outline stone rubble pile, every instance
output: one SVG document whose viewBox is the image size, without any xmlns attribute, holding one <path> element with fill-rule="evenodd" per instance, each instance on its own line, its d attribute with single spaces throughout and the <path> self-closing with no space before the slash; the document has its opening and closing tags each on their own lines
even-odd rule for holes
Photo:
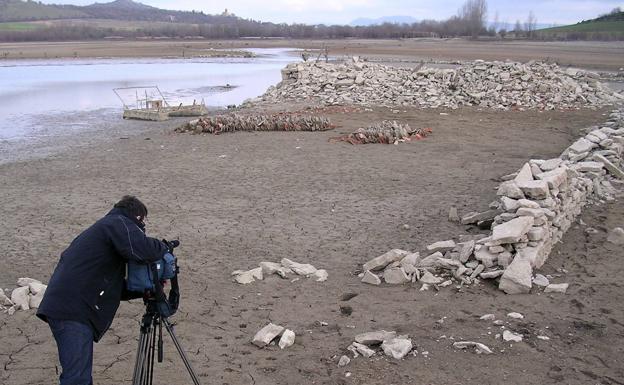
<svg viewBox="0 0 624 385">
<path fill-rule="evenodd" d="M 17 281 L 18 288 L 11 291 L 10 299 L 1 288 L 0 291 L 0 310 L 3 310 L 10 315 L 12 315 L 18 310 L 26 310 L 38 308 L 43 298 L 47 286 L 39 281 L 31 278 L 19 278 Z"/>
<path fill-rule="evenodd" d="M 226 132 L 245 131 L 322 131 L 329 130 L 333 128 L 329 118 L 316 116 L 279 113 L 270 115 L 250 115 L 228 114 L 224 115 L 203 117 L 196 119 L 184 124 L 176 129 L 175 132 L 198 134 L 204 133 L 217 134 Z"/>
<path fill-rule="evenodd" d="M 419 140 L 427 136 L 432 132 L 430 128 L 418 129 L 411 129 L 408 124 L 401 124 L 394 121 L 385 120 L 374 124 L 365 128 L 359 128 L 354 132 L 348 135 L 332 139 L 336 140 L 348 142 L 352 144 L 366 144 L 373 143 L 396 144 L 414 139 Z"/>
<path fill-rule="evenodd" d="M 275 86 L 271 86 L 264 95 L 248 102 L 274 102 L 290 100 L 304 101 L 313 98 L 327 105 L 345 105 L 418 106 L 424 108 L 475 106 L 499 109 L 520 108 L 551 109 L 602 106 L 612 104 L 624 98 L 599 82 L 599 76 L 592 72 L 569 69 L 564 70 L 554 64 L 532 61 L 527 63 L 507 62 L 487 62 L 479 60 L 463 64 L 455 69 L 440 69 L 424 67 L 411 68 L 401 68 L 360 61 L 355 56 L 352 60 L 341 63 L 302 62 L 289 64 L 282 71 L 282 81 Z"/>
<path fill-rule="evenodd" d="M 413 348 L 412 340 L 406 335 L 397 336 L 395 331 L 388 332 L 384 330 L 362 333 L 355 336 L 354 342 L 346 349 L 352 353 L 354 359 L 361 355 L 367 358 L 371 357 L 382 352 L 387 356 L 399 360 L 405 357 Z M 346 366 L 351 360 L 348 356 L 344 355 L 339 358 L 338 366 Z"/>
<path fill-rule="evenodd" d="M 622 156 L 624 152 L 624 108 L 612 113 L 608 121 L 600 127 L 591 127 L 585 136 L 579 139 L 566 149 L 559 158 L 544 160 L 529 160 L 518 172 L 505 176 L 497 191 L 498 199 L 490 204 L 490 210 L 480 213 L 469 213 L 459 220 L 466 225 L 474 224 L 492 229 L 489 234 L 470 236 L 462 235 L 457 240 L 440 241 L 428 246 L 425 255 L 394 249 L 363 264 L 362 282 L 377 285 L 383 280 L 389 284 L 401 284 L 418 281 L 423 284 L 421 290 L 428 289 L 430 285 L 442 287 L 454 284 L 470 284 L 479 279 L 497 279 L 499 288 L 509 294 L 528 293 L 534 285 L 544 288 L 544 292 L 566 293 L 568 283 L 551 284 L 546 276 L 532 274 L 533 270 L 541 267 L 556 243 L 560 241 L 585 205 L 614 199 L 618 192 L 613 184 L 621 184 L 624 179 Z"/>
<path fill-rule="evenodd" d="M 262 348 L 267 346 L 280 337 L 277 345 L 282 349 L 292 346 L 294 344 L 296 335 L 293 331 L 272 323 L 271 322 L 257 332 L 251 342 L 258 347 Z"/>
<path fill-rule="evenodd" d="M 284 257 L 280 263 L 270 262 L 260 262 L 259 267 L 249 270 L 237 270 L 231 273 L 235 282 L 242 284 L 248 284 L 258 280 L 262 280 L 267 277 L 274 274 L 284 279 L 289 279 L 288 274 L 293 274 L 313 279 L 318 282 L 323 282 L 327 280 L 328 274 L 326 270 L 316 268 L 310 264 L 304 264 L 298 263 Z"/>
</svg>

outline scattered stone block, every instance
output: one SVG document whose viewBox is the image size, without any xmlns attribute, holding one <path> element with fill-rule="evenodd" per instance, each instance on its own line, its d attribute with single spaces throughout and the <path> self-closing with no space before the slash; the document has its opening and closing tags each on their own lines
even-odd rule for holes
<svg viewBox="0 0 624 385">
<path fill-rule="evenodd" d="M 548 279 L 548 278 L 541 274 L 536 274 L 534 278 L 533 279 L 533 284 L 535 284 L 537 286 L 543 287 L 547 287 L 550 283 Z"/>
<path fill-rule="evenodd" d="M 263 277 L 269 276 L 275 274 L 279 275 L 282 278 L 287 278 L 287 273 L 292 273 L 291 270 L 284 267 L 279 263 L 271 262 L 260 262 L 260 266 L 262 271 Z"/>
<path fill-rule="evenodd" d="M 387 269 L 383 272 L 384 281 L 389 284 L 402 284 L 407 283 L 411 281 L 405 272 L 401 267 Z"/>
<path fill-rule="evenodd" d="M 511 181 L 507 181 L 500 184 L 496 194 L 499 196 L 505 196 L 514 199 L 522 199 L 526 197 L 523 192 L 515 182 L 512 179 Z"/>
<path fill-rule="evenodd" d="M 403 338 L 395 338 L 383 341 L 381 346 L 385 354 L 394 358 L 395 359 L 401 359 L 407 355 L 412 349 L 412 344 L 411 339 Z"/>
<path fill-rule="evenodd" d="M 24 286 L 17 288 L 12 291 L 10 300 L 18 310 L 29 310 L 29 292 L 30 294 L 29 288 L 26 283 L 26 286 Z"/>
<path fill-rule="evenodd" d="M 309 264 L 303 264 L 292 261 L 284 257 L 281 261 L 281 265 L 293 271 L 296 275 L 309 276 L 315 273 L 317 270 L 315 267 Z"/>
<path fill-rule="evenodd" d="M 263 347 L 268 345 L 271 341 L 277 337 L 284 331 L 284 327 L 270 323 L 264 327 L 257 332 L 253 338 L 252 343 L 259 347 Z"/>
<path fill-rule="evenodd" d="M 338 365 L 340 367 L 344 367 L 350 363 L 350 359 L 348 356 L 344 355 L 342 355 L 339 360 Z"/>
<path fill-rule="evenodd" d="M 366 346 L 366 345 L 355 342 L 353 342 L 351 346 L 360 354 L 366 358 L 369 358 L 375 355 L 375 351 Z"/>
<path fill-rule="evenodd" d="M 500 278 L 499 289 L 508 294 L 514 294 L 529 293 L 532 286 L 532 268 L 530 263 L 527 258 L 523 258 L 517 255 Z"/>
<path fill-rule="evenodd" d="M 43 283 L 38 280 L 31 278 L 25 277 L 27 278 L 19 278 L 17 281 L 17 285 L 20 287 L 28 286 L 32 283 L 39 283 L 39 284 Z"/>
<path fill-rule="evenodd" d="M 483 320 L 493 321 L 496 318 L 494 314 L 485 314 L 478 319 Z"/>
<path fill-rule="evenodd" d="M 514 212 L 518 209 L 519 205 L 518 200 L 512 199 L 505 196 L 503 196 L 500 198 L 502 205 L 502 207 L 505 211 L 510 212 Z"/>
<path fill-rule="evenodd" d="M 259 267 L 254 269 L 246 271 L 238 270 L 232 272 L 235 281 L 240 284 L 248 284 L 253 282 L 257 279 L 258 280 L 263 280 L 262 269 L 263 268 Z"/>
<path fill-rule="evenodd" d="M 466 263 L 469 259 L 473 252 L 475 247 L 475 240 L 471 240 L 460 244 L 461 246 L 460 252 L 459 255 L 459 259 L 461 263 Z"/>
<path fill-rule="evenodd" d="M 292 346 L 294 344 L 296 335 L 295 334 L 292 330 L 286 329 L 285 328 L 278 344 L 281 350 L 282 349 Z"/>
<path fill-rule="evenodd" d="M 458 223 L 459 221 L 460 223 L 460 219 L 457 208 L 455 207 L 450 207 L 448 217 L 449 221 Z"/>
<path fill-rule="evenodd" d="M 319 269 L 310 276 L 313 279 L 318 282 L 323 282 L 327 280 L 328 278 L 328 272 L 324 269 Z"/>
<path fill-rule="evenodd" d="M 378 345 L 384 341 L 393 339 L 397 336 L 395 331 L 388 332 L 384 330 L 379 331 L 362 333 L 355 336 L 354 340 L 358 343 L 368 346 Z"/>
<path fill-rule="evenodd" d="M 443 278 L 435 276 L 431 273 L 429 271 L 425 271 L 423 275 L 421 277 L 419 281 L 422 283 L 427 284 L 439 284 L 443 282 L 444 280 Z"/>
<path fill-rule="evenodd" d="M 479 278 L 480 277 L 484 279 L 494 279 L 500 277 L 504 272 L 504 270 L 493 270 L 491 271 L 483 272 L 479 274 Z"/>
<path fill-rule="evenodd" d="M 373 259 L 369 261 L 363 265 L 363 270 L 367 270 L 372 271 L 381 270 L 389 264 L 393 262 L 399 261 L 403 258 L 409 253 L 406 251 L 398 249 L 393 249 L 384 254 Z"/>
<path fill-rule="evenodd" d="M 525 163 L 518 173 L 519 174 L 515 177 L 514 182 L 519 186 L 522 184 L 529 182 L 534 180 L 530 165 L 529 163 Z"/>
<path fill-rule="evenodd" d="M 570 284 L 566 283 L 562 283 L 560 284 L 550 284 L 545 288 L 544 292 L 547 293 L 560 293 L 565 294 Z"/>
<path fill-rule="evenodd" d="M 608 242 L 618 245 L 623 245 L 624 243 L 624 229 L 619 227 L 617 227 L 610 231 L 608 236 L 607 239 Z"/>
<path fill-rule="evenodd" d="M 407 255 L 402 259 L 401 258 L 400 264 L 402 267 L 411 266 L 415 266 L 420 258 L 420 253 L 416 252 L 415 253 L 411 253 Z"/>
<path fill-rule="evenodd" d="M 366 271 L 363 276 L 362 281 L 364 283 L 375 285 L 379 285 L 381 284 L 381 280 L 377 275 L 370 272 L 371 271 Z"/>
<path fill-rule="evenodd" d="M 441 252 L 436 252 L 418 261 L 417 266 L 418 267 L 435 267 L 439 265 L 439 259 L 443 258 L 443 256 Z"/>
<path fill-rule="evenodd" d="M 0 305 L 3 306 L 12 306 L 14 305 L 12 301 L 11 301 L 9 297 L 7 297 L 2 289 L 0 289 Z"/>
<path fill-rule="evenodd" d="M 507 342 L 511 341 L 512 342 L 521 342 L 523 339 L 522 335 L 511 331 L 506 329 L 503 333 L 503 340 Z"/>
<path fill-rule="evenodd" d="M 515 319 L 524 319 L 524 317 L 521 313 L 515 312 L 511 312 L 507 314 L 507 317 Z"/>
<path fill-rule="evenodd" d="M 481 343 L 470 341 L 459 341 L 454 343 L 453 342 L 453 347 L 459 349 L 464 349 L 472 347 L 474 347 L 476 352 L 479 354 L 491 354 L 493 353 L 491 349 L 485 345 Z"/>
</svg>

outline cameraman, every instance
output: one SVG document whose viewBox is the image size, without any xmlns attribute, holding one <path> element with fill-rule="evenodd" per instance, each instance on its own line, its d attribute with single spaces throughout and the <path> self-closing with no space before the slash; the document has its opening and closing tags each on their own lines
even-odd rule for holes
<svg viewBox="0 0 624 385">
<path fill-rule="evenodd" d="M 132 261 L 142 263 L 154 262 L 162 258 L 168 250 L 163 242 L 146 236 L 144 220 L 148 213 L 146 206 L 134 196 L 124 196 L 109 213 L 76 237 L 66 250 L 62 253 L 37 312 L 37 316 L 48 323 L 56 341 L 62 370 L 60 377 L 60 385 L 92 385 L 93 341 L 98 342 L 110 326 L 121 300 L 131 299 L 125 287 L 126 261 Z"/>
</svg>

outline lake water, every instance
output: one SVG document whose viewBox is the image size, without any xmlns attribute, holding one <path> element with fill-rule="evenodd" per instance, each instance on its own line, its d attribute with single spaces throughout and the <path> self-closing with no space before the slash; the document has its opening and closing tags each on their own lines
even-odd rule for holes
<svg viewBox="0 0 624 385">
<path fill-rule="evenodd" d="M 55 129 L 46 124 L 47 120 L 58 123 L 63 115 L 90 112 L 89 117 L 116 114 L 121 119 L 122 103 L 114 93 L 113 88 L 157 85 L 171 105 L 204 101 L 207 106 L 222 107 L 233 104 L 241 104 L 245 99 L 262 95 L 268 87 L 281 81 L 280 69 L 289 63 L 299 59 L 289 49 L 251 49 L 257 56 L 253 58 L 142 59 L 64 59 L 8 61 L 0 61 L 0 141 L 5 142 L 54 135 Z M 135 103 L 137 94 L 127 92 L 122 95 L 127 104 Z M 69 128 L 80 129 L 80 125 Z"/>
</svg>

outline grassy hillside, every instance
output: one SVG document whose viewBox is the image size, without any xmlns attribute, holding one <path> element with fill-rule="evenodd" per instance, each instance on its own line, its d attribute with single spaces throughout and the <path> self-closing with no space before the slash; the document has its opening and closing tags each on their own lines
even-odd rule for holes
<svg viewBox="0 0 624 385">
<path fill-rule="evenodd" d="M 548 38 L 577 40 L 620 40 L 624 39 L 624 12 L 613 12 L 607 15 L 604 15 L 592 20 L 584 21 L 571 25 L 543 29 L 536 31 L 537 37 L 544 38 Z"/>
<path fill-rule="evenodd" d="M 76 18 L 88 17 L 88 15 L 77 7 L 71 6 L 48 5 L 39 3 L 32 1 L 10 0 L 0 0 L 0 21 L 21 21 L 42 20 L 53 19 Z"/>
</svg>

